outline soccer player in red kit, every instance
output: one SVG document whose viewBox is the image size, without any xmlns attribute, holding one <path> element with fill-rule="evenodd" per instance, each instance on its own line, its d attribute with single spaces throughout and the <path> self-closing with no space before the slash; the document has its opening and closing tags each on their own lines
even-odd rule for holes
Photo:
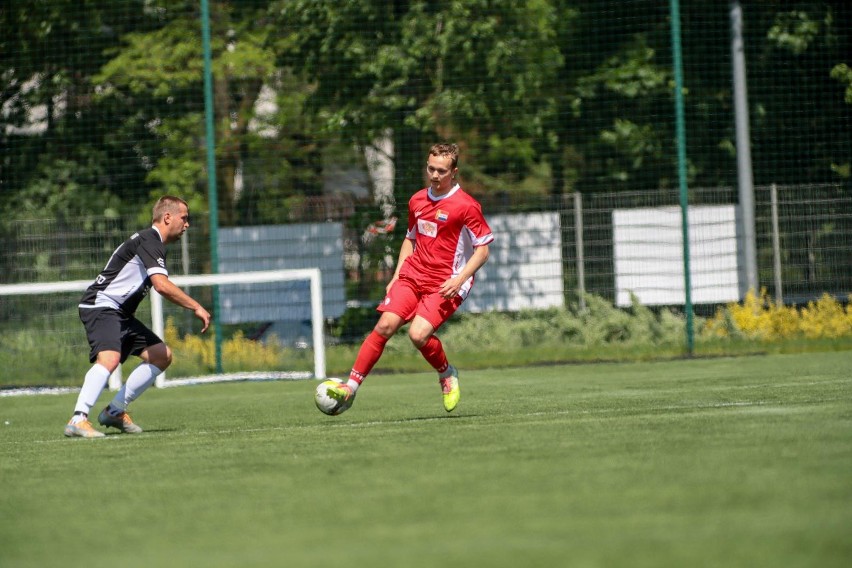
<svg viewBox="0 0 852 568">
<path fill-rule="evenodd" d="M 387 341 L 406 323 L 410 321 L 409 338 L 426 360 L 438 372 L 446 412 L 452 411 L 459 402 L 460 392 L 457 369 L 449 363 L 441 342 L 434 333 L 458 308 L 470 292 L 476 271 L 488 260 L 492 232 L 482 213 L 480 204 L 456 183 L 458 148 L 456 144 L 436 144 L 429 150 L 426 171 L 430 185 L 414 194 L 409 201 L 406 237 L 401 246 L 395 273 L 386 288 L 386 296 L 377 309 L 381 314 L 377 324 L 362 344 L 347 382 L 329 390 L 329 395 L 341 401 L 350 400 L 382 354 Z"/>
</svg>

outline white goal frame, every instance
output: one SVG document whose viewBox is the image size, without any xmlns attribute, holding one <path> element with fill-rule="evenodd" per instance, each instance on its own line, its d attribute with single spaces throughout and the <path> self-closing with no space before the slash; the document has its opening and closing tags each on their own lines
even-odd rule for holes
<svg viewBox="0 0 852 568">
<path fill-rule="evenodd" d="M 325 346 L 323 326 L 324 320 L 323 312 L 321 272 L 319 268 L 284 269 L 230 273 L 193 275 L 175 275 L 168 278 L 179 287 L 265 283 L 269 282 L 310 281 L 312 339 L 314 352 L 314 363 L 313 378 L 326 379 Z M 91 284 L 93 280 L 75 280 L 58 282 L 15 284 L 0 285 L 0 296 L 31 295 L 67 292 L 82 292 Z M 180 384 L 240 380 L 253 373 L 222 374 L 212 375 L 193 379 L 168 381 L 164 373 L 157 377 L 155 384 L 159 388 Z M 164 333 L 163 298 L 152 288 L 150 292 L 152 325 L 152 330 L 162 338 Z M 109 380 L 109 387 L 114 390 L 121 386 L 121 366 L 115 371 Z M 276 373 L 256 373 L 268 378 Z M 304 378 L 309 378 L 310 374 L 306 372 Z"/>
</svg>

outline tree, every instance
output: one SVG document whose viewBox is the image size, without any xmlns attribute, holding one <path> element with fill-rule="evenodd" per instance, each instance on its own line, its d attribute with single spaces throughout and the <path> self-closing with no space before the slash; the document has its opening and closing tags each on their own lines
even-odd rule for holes
<svg viewBox="0 0 852 568">
<path fill-rule="evenodd" d="M 104 67 L 95 79 L 103 93 L 102 98 L 120 101 L 127 112 L 124 119 L 126 128 L 154 142 L 142 158 L 151 164 L 146 180 L 159 192 L 164 191 L 184 195 L 199 204 L 206 203 L 206 178 L 205 155 L 202 45 L 197 2 L 164 2 L 159 2 L 162 25 L 151 31 L 126 34 L 123 39 L 124 45 Z M 251 129 L 252 120 L 257 116 L 255 107 L 263 87 L 276 78 L 271 24 L 265 18 L 266 2 L 211 2 L 211 47 L 213 59 L 213 91 L 216 137 L 216 161 L 220 218 L 225 226 L 236 221 L 239 173 L 249 146 L 259 141 Z"/>
<path fill-rule="evenodd" d="M 103 53 L 118 43 L 120 35 L 129 29 L 145 28 L 141 2 L 114 3 L 105 1 L 36 0 L 31 2 L 5 2 L 0 9 L 0 107 L 0 209 L 5 211 L 5 217 L 30 217 L 36 214 L 72 218 L 83 212 L 116 212 L 120 205 L 116 195 L 123 187 L 119 179 L 139 174 L 141 168 L 116 157 L 128 154 L 106 143 L 102 137 L 112 130 L 111 113 L 96 109 L 94 88 L 89 79 L 109 57 Z"/>
<path fill-rule="evenodd" d="M 486 173 L 511 173 L 517 179 L 527 175 L 543 136 L 543 116 L 552 111 L 551 102 L 541 87 L 550 81 L 561 62 L 553 31 L 554 13 L 549 2 L 537 0 L 517 4 L 484 0 L 460 0 L 449 2 L 374 2 L 367 0 L 290 0 L 275 3 L 273 13 L 280 13 L 280 27 L 293 39 L 280 64 L 297 69 L 317 85 L 310 102 L 328 132 L 363 148 L 389 136 L 393 140 L 394 196 L 397 207 L 403 207 L 413 189 L 423 186 L 423 159 L 429 144 L 441 140 L 476 141 L 465 148 L 465 154 Z M 513 151 L 505 150 L 509 141 Z"/>
</svg>

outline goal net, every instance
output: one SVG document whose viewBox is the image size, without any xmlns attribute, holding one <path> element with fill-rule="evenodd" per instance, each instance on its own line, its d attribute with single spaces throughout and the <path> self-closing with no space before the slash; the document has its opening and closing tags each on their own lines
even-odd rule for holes
<svg viewBox="0 0 852 568">
<path fill-rule="evenodd" d="M 172 281 L 202 303 L 214 316 L 214 323 L 204 335 L 200 334 L 200 321 L 190 312 L 164 300 L 152 288 L 149 301 L 142 302 L 136 315 L 169 344 L 175 356 L 171 367 L 157 378 L 156 386 L 162 387 L 220 381 L 325 378 L 325 342 L 321 272 L 318 268 L 269 270 L 205 275 L 181 275 L 169 277 Z M 0 285 L 0 363 L 5 367 L 0 387 L 79 387 L 87 369 L 89 348 L 76 310 L 81 294 L 91 284 L 90 280 L 44 283 Z M 110 389 L 120 386 L 123 372 L 120 367 L 110 378 Z M 132 357 L 124 365 L 132 371 L 136 363 Z"/>
</svg>

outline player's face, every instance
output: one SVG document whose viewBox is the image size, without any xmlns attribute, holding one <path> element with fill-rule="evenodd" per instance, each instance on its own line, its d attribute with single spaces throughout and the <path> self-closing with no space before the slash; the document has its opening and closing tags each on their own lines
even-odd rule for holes
<svg viewBox="0 0 852 568">
<path fill-rule="evenodd" d="M 430 155 L 427 162 L 426 171 L 433 193 L 443 194 L 449 191 L 454 186 L 454 177 L 458 169 L 452 167 L 452 158 L 445 156 L 440 156 Z"/>
<path fill-rule="evenodd" d="M 170 217 L 170 222 L 168 226 L 169 242 L 177 241 L 189 226 L 189 213 L 186 205 L 181 203 L 177 214 L 167 213 Z"/>
</svg>

